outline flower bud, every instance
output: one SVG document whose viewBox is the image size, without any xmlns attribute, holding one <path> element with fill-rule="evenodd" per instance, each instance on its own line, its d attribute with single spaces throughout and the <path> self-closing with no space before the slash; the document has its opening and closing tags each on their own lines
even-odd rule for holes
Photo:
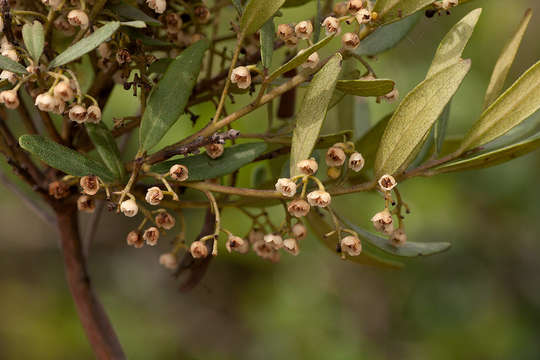
<svg viewBox="0 0 540 360">
<path fill-rule="evenodd" d="M 283 241 L 283 249 L 294 256 L 296 256 L 298 255 L 300 250 L 299 247 L 297 240 L 293 238 L 288 238 Z"/>
<path fill-rule="evenodd" d="M 327 35 L 338 34 L 340 31 L 340 24 L 337 18 L 331 16 L 326 18 L 325 19 L 322 24 L 322 25 L 325 29 L 325 31 Z"/>
<path fill-rule="evenodd" d="M 89 21 L 88 15 L 83 11 L 81 10 L 72 10 L 68 13 L 67 17 L 69 24 L 73 26 L 78 26 L 82 28 L 82 29 L 86 29 L 88 27 Z"/>
<path fill-rule="evenodd" d="M 141 248 L 144 244 L 144 242 L 141 237 L 139 233 L 135 231 L 130 231 L 132 232 L 129 232 L 126 238 L 126 243 L 127 241 L 128 246 L 133 246 L 136 248 Z"/>
<path fill-rule="evenodd" d="M 243 254 L 247 253 L 249 250 L 249 242 L 237 236 L 231 235 L 230 235 L 226 243 L 226 248 L 228 252 L 234 251 Z"/>
<path fill-rule="evenodd" d="M 99 123 L 101 120 L 101 116 L 102 116 L 100 108 L 96 105 L 92 105 L 88 107 L 87 112 L 86 121 L 87 121 L 91 123 Z"/>
<path fill-rule="evenodd" d="M 174 254 L 170 253 L 165 253 L 160 255 L 159 260 L 159 264 L 168 269 L 172 270 L 176 269 L 178 265 L 176 256 Z"/>
<path fill-rule="evenodd" d="M 146 202 L 152 205 L 158 205 L 163 198 L 164 196 L 162 190 L 158 187 L 152 187 L 147 190 L 147 192 L 145 198 Z"/>
<path fill-rule="evenodd" d="M 356 19 L 359 24 L 364 24 L 368 23 L 372 20 L 371 13 L 368 9 L 362 9 L 358 11 L 355 16 Z"/>
<path fill-rule="evenodd" d="M 13 84 L 17 83 L 18 79 L 16 74 L 7 70 L 3 70 L 0 74 L 0 80 L 7 80 L 12 84 Z"/>
<path fill-rule="evenodd" d="M 54 181 L 49 184 L 48 191 L 49 191 L 49 195 L 53 196 L 56 199 L 62 199 L 68 196 L 69 194 L 69 186 L 63 182 L 59 181 Z"/>
<path fill-rule="evenodd" d="M 149 8 L 151 8 L 155 12 L 159 14 L 163 13 L 165 11 L 167 4 L 166 5 L 166 0 L 146 0 L 146 2 Z"/>
<path fill-rule="evenodd" d="M 16 91 L 14 90 L 6 90 L 0 92 L 0 103 L 4 103 L 6 107 L 10 109 L 17 109 L 20 104 L 20 102 Z"/>
<path fill-rule="evenodd" d="M 309 68 L 313 69 L 316 68 L 320 60 L 317 52 L 313 52 L 308 58 L 301 66 L 304 68 Z"/>
<path fill-rule="evenodd" d="M 331 202 L 331 198 L 330 194 L 325 191 L 319 190 L 318 190 L 308 193 L 307 198 L 308 201 L 311 206 L 325 207 L 329 205 Z"/>
<path fill-rule="evenodd" d="M 55 98 L 47 92 L 40 94 L 36 97 L 35 104 L 38 108 L 38 109 L 42 111 L 49 112 L 53 110 L 56 102 Z"/>
<path fill-rule="evenodd" d="M 160 235 L 159 230 L 155 227 L 151 227 L 147 229 L 146 229 L 143 234 L 143 238 L 148 246 L 155 246 L 157 243 Z"/>
<path fill-rule="evenodd" d="M 394 229 L 393 224 L 393 220 L 390 210 L 386 209 L 377 213 L 373 216 L 371 220 L 376 230 L 388 235 L 392 234 Z"/>
<path fill-rule="evenodd" d="M 160 228 L 165 228 L 163 229 L 168 230 L 172 229 L 175 225 L 175 219 L 173 216 L 166 212 L 160 212 L 156 215 L 155 220 L 156 226 Z"/>
<path fill-rule="evenodd" d="M 271 247 L 276 250 L 280 249 L 283 245 L 283 241 L 282 237 L 276 234 L 266 234 L 264 237 L 264 242 Z"/>
<path fill-rule="evenodd" d="M 54 87 L 53 92 L 55 97 L 61 100 L 66 102 L 71 101 L 74 97 L 73 89 L 71 87 L 69 82 L 67 81 L 61 81 Z"/>
<path fill-rule="evenodd" d="M 70 108 L 70 109 L 68 113 L 68 116 L 70 120 L 76 122 L 80 124 L 85 122 L 87 117 L 87 111 L 85 107 L 81 105 L 75 105 Z"/>
<path fill-rule="evenodd" d="M 244 89 L 248 88 L 251 84 L 251 76 L 249 71 L 247 67 L 241 66 L 234 68 L 231 75 L 231 82 L 237 84 L 238 88 Z"/>
<path fill-rule="evenodd" d="M 190 248 L 190 252 L 193 258 L 197 259 L 200 258 L 206 258 L 208 255 L 208 249 L 205 243 L 200 241 L 195 241 L 191 244 Z"/>
<path fill-rule="evenodd" d="M 343 149 L 339 147 L 333 146 L 328 149 L 325 159 L 327 166 L 332 167 L 339 167 L 343 165 L 346 159 L 346 157 L 345 153 Z"/>
<path fill-rule="evenodd" d="M 361 254 L 362 248 L 360 241 L 357 236 L 355 236 L 350 235 L 343 238 L 342 239 L 340 243 L 341 251 L 346 253 L 350 256 L 357 256 Z"/>
<path fill-rule="evenodd" d="M 188 179 L 189 173 L 188 169 L 186 166 L 179 164 L 175 164 L 171 168 L 170 167 L 169 174 L 173 180 L 180 181 L 184 181 Z"/>
<path fill-rule="evenodd" d="M 209 20 L 211 15 L 209 9 L 205 6 L 199 6 L 195 8 L 193 12 L 199 23 L 204 24 L 206 24 Z"/>
<path fill-rule="evenodd" d="M 82 189 L 84 194 L 90 195 L 94 195 L 99 191 L 100 187 L 98 176 L 90 175 L 89 176 L 85 176 L 81 177 L 80 181 L 80 185 Z"/>
<path fill-rule="evenodd" d="M 289 47 L 295 47 L 298 43 L 298 38 L 296 36 L 292 36 L 284 40 L 286 46 L 287 45 Z"/>
<path fill-rule="evenodd" d="M 296 199 L 298 200 L 294 200 L 289 203 L 287 209 L 289 213 L 293 216 L 297 217 L 297 218 L 305 216 L 309 213 L 310 209 L 310 207 L 309 203 L 304 200 L 300 199 Z"/>
<path fill-rule="evenodd" d="M 383 189 L 383 190 L 388 191 L 392 190 L 397 184 L 397 183 L 393 176 L 387 174 L 382 176 L 381 177 L 378 181 L 379 186 Z"/>
<path fill-rule="evenodd" d="M 311 158 L 306 160 L 302 160 L 297 163 L 297 167 L 302 174 L 307 175 L 312 175 L 316 173 L 318 169 L 318 165 L 315 159 Z"/>
<path fill-rule="evenodd" d="M 266 260 L 268 260 L 274 263 L 278 262 L 280 259 L 280 253 L 270 245 L 263 240 L 261 241 L 257 241 L 257 242 L 253 244 L 253 250 L 257 255 Z"/>
<path fill-rule="evenodd" d="M 281 178 L 276 182 L 275 187 L 276 191 L 280 192 L 283 196 L 288 197 L 292 197 L 296 194 L 297 188 L 295 182 L 287 178 Z"/>
<path fill-rule="evenodd" d="M 77 206 L 79 211 L 85 211 L 83 212 L 93 213 L 95 209 L 95 203 L 94 199 L 89 196 L 85 195 L 81 195 L 77 200 Z"/>
<path fill-rule="evenodd" d="M 224 146 L 221 144 L 216 144 L 218 143 L 214 144 L 210 144 L 205 146 L 206 152 L 207 155 L 213 159 L 215 159 L 219 157 L 223 154 L 224 150 Z"/>
<path fill-rule="evenodd" d="M 344 1 L 343 2 L 339 2 L 335 4 L 333 8 L 333 12 L 339 17 L 344 16 L 347 14 L 348 8 L 348 3 Z"/>
<path fill-rule="evenodd" d="M 360 153 L 356 152 L 349 157 L 349 161 L 348 164 L 349 168 L 356 172 L 358 172 L 364 167 L 365 161 L 363 157 Z"/>
<path fill-rule="evenodd" d="M 120 205 L 120 209 L 123 214 L 128 217 L 134 217 L 138 212 L 138 207 L 135 200 L 131 199 L 130 199 L 123 201 Z"/>
<path fill-rule="evenodd" d="M 362 0 L 349 0 L 347 5 L 348 9 L 349 12 L 354 15 L 355 14 L 361 10 L 363 6 Z"/>
<path fill-rule="evenodd" d="M 355 33 L 347 32 L 349 33 L 345 33 L 342 37 L 342 43 L 345 48 L 349 50 L 355 49 L 359 45 L 360 41 L 360 40 L 357 34 Z"/>
<path fill-rule="evenodd" d="M 311 22 L 312 21 L 306 20 L 308 21 L 302 21 L 295 26 L 295 33 L 298 38 L 304 39 L 308 39 L 311 35 L 313 31 L 313 26 Z"/>
<path fill-rule="evenodd" d="M 175 13 L 170 13 L 165 16 L 165 20 L 167 27 L 167 31 L 170 33 L 174 33 L 174 34 L 178 33 L 181 29 L 183 24 L 183 22 L 179 14 Z"/>
<path fill-rule="evenodd" d="M 397 88 L 395 86 L 394 89 L 390 92 L 384 95 L 383 98 L 386 101 L 390 103 L 395 102 L 399 97 L 399 92 Z"/>
<path fill-rule="evenodd" d="M 327 170 L 327 175 L 329 178 L 334 180 L 339 178 L 341 175 L 342 174 L 341 167 L 328 167 Z"/>
<path fill-rule="evenodd" d="M 307 237 L 307 230 L 305 226 L 301 223 L 296 223 L 291 229 L 291 231 L 293 235 L 297 240 L 301 240 Z"/>
<path fill-rule="evenodd" d="M 407 236 L 403 228 L 398 228 L 393 231 L 391 235 L 390 240 L 391 244 L 396 247 L 402 246 L 406 243 L 407 239 Z"/>
<path fill-rule="evenodd" d="M 284 41 L 288 39 L 294 35 L 294 29 L 291 25 L 287 24 L 280 24 L 277 29 L 277 35 L 280 39 Z"/>
<path fill-rule="evenodd" d="M 251 244 L 253 244 L 258 241 L 263 241 L 264 239 L 264 234 L 263 232 L 259 230 L 254 229 L 250 231 L 248 235 L 248 239 Z"/>
</svg>

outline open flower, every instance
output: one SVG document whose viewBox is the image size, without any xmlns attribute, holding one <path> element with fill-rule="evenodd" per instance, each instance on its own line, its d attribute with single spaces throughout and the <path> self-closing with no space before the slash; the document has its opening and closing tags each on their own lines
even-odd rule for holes
<svg viewBox="0 0 540 360">
<path fill-rule="evenodd" d="M 284 41 L 288 39 L 292 36 L 294 35 L 294 29 L 291 25 L 287 24 L 280 24 L 277 29 L 277 34 L 280 39 Z"/>
<path fill-rule="evenodd" d="M 289 203 L 287 209 L 290 214 L 298 218 L 301 217 L 305 216 L 309 213 L 310 209 L 310 207 L 309 203 L 304 200 L 300 199 L 296 199 L 298 200 L 294 200 Z"/>
<path fill-rule="evenodd" d="M 355 49 L 359 45 L 360 41 L 360 40 L 357 34 L 355 33 L 347 32 L 349 33 L 345 33 L 342 37 L 342 43 L 345 48 L 349 50 Z"/>
<path fill-rule="evenodd" d="M 306 61 L 302 64 L 300 65 L 304 68 L 310 68 L 312 69 L 316 68 L 320 60 L 319 56 L 317 52 L 314 52 L 308 57 Z"/>
<path fill-rule="evenodd" d="M 377 213 L 373 216 L 371 220 L 376 230 L 388 235 L 392 234 L 394 230 L 393 221 L 392 215 L 388 209 L 384 209 L 383 211 Z"/>
<path fill-rule="evenodd" d="M 152 205 L 158 205 L 163 198 L 164 196 L 162 190 L 158 187 L 155 187 L 155 186 L 148 189 L 145 198 L 146 202 L 147 202 Z"/>
<path fill-rule="evenodd" d="M 397 184 L 397 182 L 393 176 L 386 174 L 382 176 L 381 176 L 378 182 L 379 185 L 383 190 L 388 191 L 392 190 Z"/>
<path fill-rule="evenodd" d="M 313 206 L 324 207 L 328 206 L 331 202 L 331 197 L 329 193 L 325 191 L 320 190 L 316 190 L 316 191 L 311 192 L 307 195 L 307 199 L 310 205 Z"/>
<path fill-rule="evenodd" d="M 283 245 L 283 240 L 281 236 L 276 234 L 266 234 L 264 237 L 264 242 L 276 250 L 280 249 Z"/>
<path fill-rule="evenodd" d="M 302 160 L 297 163 L 297 167 L 302 174 L 308 175 L 312 175 L 316 173 L 318 169 L 318 165 L 315 159 L 311 158 L 306 160 Z"/>
<path fill-rule="evenodd" d="M 329 148 L 326 154 L 325 160 L 328 167 L 339 167 L 343 165 L 346 159 L 346 155 L 343 149 L 339 147 L 335 146 Z"/>
<path fill-rule="evenodd" d="M 87 212 L 89 213 L 93 213 L 95 209 L 95 202 L 93 198 L 84 194 L 77 199 L 77 206 L 79 211 Z"/>
<path fill-rule="evenodd" d="M 205 145 L 206 153 L 210 158 L 215 159 L 220 157 L 224 152 L 224 146 L 221 144 L 216 143 L 214 144 Z"/>
<path fill-rule="evenodd" d="M 135 200 L 131 199 L 130 199 L 123 201 L 120 205 L 120 209 L 123 214 L 128 217 L 134 217 L 138 212 L 138 207 Z"/>
<path fill-rule="evenodd" d="M 85 107 L 81 105 L 75 105 L 70 108 L 70 109 L 68 113 L 68 116 L 70 120 L 78 123 L 83 123 L 86 121 L 87 115 L 87 111 Z"/>
<path fill-rule="evenodd" d="M 159 14 L 163 13 L 165 10 L 167 5 L 166 0 L 146 0 L 146 2 L 149 8 L 151 8 L 155 12 Z"/>
<path fill-rule="evenodd" d="M 360 241 L 358 237 L 350 235 L 343 238 L 340 243 L 341 248 L 342 252 L 344 252 L 351 256 L 356 256 L 360 255 L 362 249 Z"/>
<path fill-rule="evenodd" d="M 297 188 L 295 182 L 287 178 L 279 178 L 275 185 L 276 191 L 280 192 L 283 196 L 288 197 L 292 197 L 296 194 Z"/>
<path fill-rule="evenodd" d="M 239 88 L 244 89 L 248 88 L 251 84 L 251 77 L 250 72 L 248 68 L 243 66 L 239 66 L 239 67 L 234 68 L 231 74 L 231 82 L 237 85 Z"/>
<path fill-rule="evenodd" d="M 173 180 L 179 181 L 183 181 L 187 180 L 189 176 L 189 172 L 187 167 L 183 165 L 179 164 L 174 164 L 169 170 L 169 174 Z"/>
<path fill-rule="evenodd" d="M 359 12 L 362 8 L 363 7 L 363 3 L 362 0 L 349 0 L 347 5 L 348 9 L 349 12 L 354 15 Z"/>
<path fill-rule="evenodd" d="M 355 152 L 349 157 L 349 160 L 348 165 L 350 169 L 356 172 L 359 172 L 364 167 L 365 161 L 361 153 Z"/>
<path fill-rule="evenodd" d="M 391 244 L 396 247 L 403 246 L 406 242 L 407 240 L 407 236 L 403 228 L 398 228 L 393 231 L 391 235 L 390 240 Z"/>
<path fill-rule="evenodd" d="M 146 229 L 144 233 L 143 234 L 143 238 L 148 246 L 155 246 L 157 243 L 160 235 L 159 230 L 155 227 L 151 227 L 147 229 Z"/>
<path fill-rule="evenodd" d="M 128 245 L 129 246 L 133 246 L 136 248 L 140 248 L 144 245 L 144 241 L 142 239 L 140 235 L 137 231 L 130 231 L 126 237 L 126 241 Z"/>
<path fill-rule="evenodd" d="M 98 176 L 90 175 L 89 176 L 85 176 L 81 177 L 80 181 L 80 185 L 84 193 L 88 195 L 94 195 L 99 191 L 100 187 Z"/>
<path fill-rule="evenodd" d="M 14 90 L 6 90 L 0 92 L 0 103 L 3 103 L 7 108 L 12 109 L 17 109 L 20 104 L 20 102 L 16 91 Z"/>
<path fill-rule="evenodd" d="M 283 241 L 283 249 L 289 253 L 295 256 L 297 256 L 298 255 L 300 250 L 299 247 L 297 239 L 293 238 L 288 238 Z"/>
<path fill-rule="evenodd" d="M 67 18 L 70 25 L 75 26 L 82 27 L 80 28 L 85 29 L 88 27 L 89 21 L 88 15 L 83 11 L 81 10 L 75 9 L 77 10 L 72 10 L 68 13 Z"/>
<path fill-rule="evenodd" d="M 337 18 L 331 16 L 326 18 L 325 19 L 322 24 L 322 25 L 325 29 L 326 34 L 329 35 L 335 34 L 339 34 L 340 30 L 341 30 L 340 25 L 340 24 Z"/>
<path fill-rule="evenodd" d="M 292 227 L 291 231 L 293 235 L 297 240 L 300 240 L 304 239 L 307 235 L 307 230 L 305 226 L 301 223 L 297 223 Z"/>
<path fill-rule="evenodd" d="M 302 21 L 295 26 L 295 31 L 296 35 L 298 38 L 307 39 L 310 37 L 313 32 L 313 26 L 311 22 L 312 21 L 306 20 L 308 21 Z"/>
<path fill-rule="evenodd" d="M 234 251 L 243 254 L 247 253 L 249 249 L 249 242 L 237 236 L 231 235 L 230 235 L 226 243 L 226 248 L 228 252 Z"/>
<path fill-rule="evenodd" d="M 101 120 L 102 115 L 101 112 L 100 108 L 96 105 L 92 105 L 88 107 L 87 112 L 86 121 L 87 121 L 91 123 L 99 123 Z"/>
<path fill-rule="evenodd" d="M 165 230 L 169 230 L 173 228 L 175 225 L 175 218 L 167 212 L 163 211 L 158 213 L 155 218 L 155 222 L 157 227 L 160 228 L 164 228 Z"/>
<path fill-rule="evenodd" d="M 204 258 L 208 256 L 208 249 L 205 243 L 201 241 L 195 241 L 191 244 L 190 248 L 190 252 L 193 258 L 197 259 L 200 258 Z"/>
</svg>

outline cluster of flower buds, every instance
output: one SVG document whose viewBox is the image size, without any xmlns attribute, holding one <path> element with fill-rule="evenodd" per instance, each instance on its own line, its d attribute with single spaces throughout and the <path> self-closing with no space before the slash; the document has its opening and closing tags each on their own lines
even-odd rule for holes
<svg viewBox="0 0 540 360">
<path fill-rule="evenodd" d="M 93 196 L 97 194 L 100 189 L 100 181 L 98 177 L 93 175 L 88 175 L 80 178 L 79 184 L 82 191 L 82 195 L 78 197 L 77 204 L 78 210 L 84 212 L 93 213 L 95 209 L 95 201 Z"/>
<path fill-rule="evenodd" d="M 326 165 L 328 166 L 328 176 L 333 179 L 338 178 L 341 174 L 341 167 L 347 162 L 348 168 L 356 172 L 361 171 L 364 166 L 365 161 L 361 153 L 354 151 L 354 143 L 337 143 L 328 149 L 325 158 Z M 347 155 L 349 155 L 349 160 L 347 161 Z"/>
<path fill-rule="evenodd" d="M 126 240 L 127 244 L 136 248 L 141 248 L 145 243 L 150 246 L 156 246 L 160 235 L 160 229 L 169 230 L 175 226 L 176 222 L 175 218 L 164 209 L 159 209 L 153 213 L 157 213 L 154 219 L 149 218 L 154 221 L 155 226 L 148 227 L 141 235 L 140 230 L 146 222 L 148 218 L 144 220 L 137 231 L 132 231 L 127 235 Z M 127 200 L 122 203 L 123 204 L 133 200 Z M 128 215 L 124 211 L 124 214 Z"/>
<path fill-rule="evenodd" d="M 284 42 L 287 46 L 294 47 L 297 45 L 300 39 L 303 39 L 307 41 L 311 44 L 310 40 L 313 33 L 314 28 L 312 22 L 308 20 L 305 20 L 300 22 L 295 25 L 285 24 L 280 24 L 277 29 L 277 34 L 278 38 Z M 306 60 L 301 66 L 305 68 L 315 69 L 319 63 L 320 60 L 318 52 L 312 52 Z M 298 54 L 300 54 L 306 50 L 300 50 Z"/>
</svg>

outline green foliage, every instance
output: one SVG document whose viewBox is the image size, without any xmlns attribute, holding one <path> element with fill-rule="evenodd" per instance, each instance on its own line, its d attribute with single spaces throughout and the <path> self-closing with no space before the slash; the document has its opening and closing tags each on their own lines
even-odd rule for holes
<svg viewBox="0 0 540 360">
<path fill-rule="evenodd" d="M 186 49 L 169 65 L 165 74 L 151 93 L 148 100 L 146 108 L 141 121 L 140 142 L 140 151 L 147 151 L 157 144 L 165 134 L 183 113 L 198 77 L 202 64 L 203 57 L 210 44 L 207 40 L 201 40 Z"/>
<path fill-rule="evenodd" d="M 79 176 L 95 175 L 99 177 L 105 182 L 110 182 L 114 180 L 114 175 L 108 169 L 98 162 L 88 158 L 81 154 L 71 149 L 57 143 L 41 135 L 22 135 L 19 139 L 19 143 L 21 147 L 34 155 L 52 167 L 70 175 Z"/>
<path fill-rule="evenodd" d="M 431 4 L 434 0 L 378 0 L 375 4 L 373 10 L 379 14 L 380 20 L 382 24 L 387 24 L 398 21 L 405 17 L 409 16 L 420 10 L 426 6 Z"/>
<path fill-rule="evenodd" d="M 23 26 L 22 30 L 22 34 L 25 46 L 28 51 L 35 62 L 38 63 L 44 48 L 44 43 L 45 41 L 44 36 L 44 32 L 42 24 L 38 21 L 35 21 L 31 24 L 28 23 Z"/>
<path fill-rule="evenodd" d="M 340 54 L 335 54 L 328 62 L 314 77 L 303 100 L 302 104 L 296 118 L 296 125 L 293 134 L 293 138 L 291 148 L 290 173 L 293 176 L 297 174 L 296 163 L 309 157 L 317 140 L 323 122 L 326 116 L 328 106 L 333 94 L 334 90 L 341 68 L 341 64 L 342 58 Z"/>
<path fill-rule="evenodd" d="M 263 0 L 249 0 L 245 8 L 240 21 L 240 26 L 243 36 L 249 35 L 254 33 L 262 27 L 264 23 L 274 15 L 284 3 L 286 0 L 275 0 L 271 1 Z"/>
<path fill-rule="evenodd" d="M 5 56 L 0 55 L 0 69 L 9 71 L 14 73 L 21 74 L 26 74 L 28 73 L 24 66 L 16 62 Z"/>
<path fill-rule="evenodd" d="M 162 24 L 160 21 L 149 16 L 138 8 L 130 5 L 124 2 L 121 2 L 114 4 L 109 7 L 112 12 L 119 16 L 123 19 L 128 20 L 139 20 L 144 22 L 149 25 L 154 26 L 161 26 Z"/>
<path fill-rule="evenodd" d="M 117 144 L 111 132 L 103 122 L 97 124 L 89 123 L 85 124 L 86 129 L 89 136 L 102 160 L 105 165 L 115 177 L 118 180 L 122 180 L 125 175 L 125 169 L 120 157 L 120 152 L 117 146 Z"/>
<path fill-rule="evenodd" d="M 260 42 L 261 60 L 263 67 L 267 69 L 271 67 L 274 47 L 274 41 L 276 37 L 275 27 L 274 22 L 274 17 L 267 20 L 260 30 Z"/>
<path fill-rule="evenodd" d="M 336 85 L 336 89 L 340 91 L 350 95 L 366 97 L 373 96 L 382 96 L 390 92 L 394 88 L 395 84 L 392 80 L 384 79 L 380 79 L 366 80 L 359 79 L 355 80 L 338 80 Z"/>
</svg>

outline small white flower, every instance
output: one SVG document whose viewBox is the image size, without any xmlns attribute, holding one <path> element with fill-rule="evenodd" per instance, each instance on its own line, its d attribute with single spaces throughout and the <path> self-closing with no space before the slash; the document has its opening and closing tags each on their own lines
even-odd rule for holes
<svg viewBox="0 0 540 360">
<path fill-rule="evenodd" d="M 38 108 L 38 109 L 42 111 L 49 112 L 53 111 L 54 108 L 57 101 L 55 99 L 52 95 L 47 92 L 40 94 L 36 97 L 35 104 Z"/>
<path fill-rule="evenodd" d="M 210 144 L 205 146 L 206 153 L 210 158 L 215 159 L 220 157 L 224 152 L 224 148 L 223 144 L 216 143 L 214 144 Z"/>
<path fill-rule="evenodd" d="M 4 103 L 5 106 L 10 109 L 17 109 L 20 104 L 20 102 L 16 91 L 14 90 L 6 90 L 0 92 L 0 103 Z"/>
<path fill-rule="evenodd" d="M 342 37 L 342 43 L 345 48 L 349 50 L 355 49 L 359 45 L 360 41 L 360 40 L 357 34 L 355 33 L 347 32 L 349 33 L 345 33 Z"/>
<path fill-rule="evenodd" d="M 99 189 L 100 189 L 100 185 L 98 177 L 93 175 L 90 175 L 86 176 L 82 176 L 79 183 L 82 189 L 84 194 L 90 195 L 92 196 L 98 193 Z"/>
<path fill-rule="evenodd" d="M 152 205 L 158 205 L 163 198 L 164 196 L 162 190 L 158 187 L 152 187 L 147 190 L 147 192 L 145 198 L 146 202 L 147 202 Z"/>
<path fill-rule="evenodd" d="M 300 250 L 299 248 L 298 241 L 294 238 L 288 238 L 283 241 L 283 249 L 294 256 L 296 256 L 298 255 Z"/>
<path fill-rule="evenodd" d="M 84 123 L 86 120 L 87 115 L 87 111 L 85 107 L 80 105 L 76 105 L 72 106 L 68 113 L 69 120 L 79 123 Z"/>
<path fill-rule="evenodd" d="M 349 12 L 354 15 L 355 14 L 362 9 L 363 5 L 363 4 L 362 0 L 349 0 L 347 5 L 348 9 Z"/>
<path fill-rule="evenodd" d="M 72 10 L 68 13 L 67 17 L 69 24 L 73 26 L 77 26 L 83 28 L 81 29 L 85 29 L 88 27 L 89 21 L 88 15 L 83 11 L 81 10 Z"/>
<path fill-rule="evenodd" d="M 376 230 L 386 234 L 391 235 L 394 230 L 393 221 L 392 215 L 388 209 L 386 209 L 377 213 L 373 216 L 371 220 Z"/>
<path fill-rule="evenodd" d="M 276 250 L 280 249 L 283 245 L 283 240 L 281 236 L 274 234 L 266 234 L 264 237 L 264 242 L 271 247 Z"/>
<path fill-rule="evenodd" d="M 179 164 L 175 164 L 170 168 L 169 173 L 169 174 L 173 180 L 179 181 L 183 181 L 187 180 L 189 176 L 189 172 L 187 167 L 183 165 Z"/>
<path fill-rule="evenodd" d="M 313 31 L 313 26 L 310 20 L 306 21 L 302 21 L 295 26 L 295 31 L 296 35 L 298 38 L 307 39 L 310 37 Z"/>
<path fill-rule="evenodd" d="M 155 12 L 159 14 L 163 13 L 165 10 L 167 5 L 166 0 L 146 0 L 147 5 Z"/>
<path fill-rule="evenodd" d="M 53 97 L 53 107 L 51 111 L 56 114 L 61 115 L 62 115 L 65 109 L 65 102 L 59 98 L 55 97 Z"/>
<path fill-rule="evenodd" d="M 284 41 L 288 39 L 292 36 L 294 35 L 294 28 L 288 24 L 280 24 L 277 29 L 277 34 L 280 39 Z"/>
<path fill-rule="evenodd" d="M 313 69 L 316 68 L 320 60 L 319 56 L 317 52 L 313 52 L 308 58 L 301 66 L 304 68 L 309 68 Z"/>
<path fill-rule="evenodd" d="M 99 123 L 101 120 L 101 116 L 102 116 L 100 108 L 96 105 L 90 105 L 87 110 L 86 121 L 87 121 L 91 123 Z"/>
<path fill-rule="evenodd" d="M 335 146 L 328 148 L 325 159 L 327 166 L 332 167 L 339 167 L 343 165 L 346 159 L 346 155 L 343 149 L 339 147 Z"/>
<path fill-rule="evenodd" d="M 340 24 L 337 18 L 331 16 L 326 18 L 325 19 L 322 24 L 322 25 L 325 29 L 326 34 L 329 35 L 335 34 L 339 34 L 341 30 L 340 25 Z"/>
<path fill-rule="evenodd" d="M 378 182 L 379 185 L 383 190 L 388 191 L 392 190 L 397 184 L 397 183 L 394 177 L 390 175 L 386 174 L 382 176 L 381 176 Z"/>
<path fill-rule="evenodd" d="M 318 190 L 308 193 L 307 198 L 308 201 L 311 206 L 325 207 L 329 205 L 331 202 L 331 198 L 330 194 L 325 191 L 319 190 Z"/>
<path fill-rule="evenodd" d="M 145 240 L 146 244 L 150 246 L 154 246 L 157 245 L 157 244 L 160 234 L 159 230 L 155 227 L 151 227 L 147 229 L 146 229 L 144 233 L 143 234 L 143 239 Z"/>
<path fill-rule="evenodd" d="M 226 243 L 226 248 L 229 253 L 232 251 L 239 252 L 237 253 L 243 254 L 247 253 L 249 250 L 249 242 L 237 236 L 232 235 L 227 238 L 228 239 Z"/>
<path fill-rule="evenodd" d="M 251 77 L 250 72 L 248 68 L 243 66 L 239 66 L 239 67 L 234 68 L 231 74 L 231 82 L 237 85 L 239 88 L 244 89 L 248 88 L 251 84 Z"/>
<path fill-rule="evenodd" d="M 63 101 L 68 102 L 72 100 L 74 96 L 73 90 L 71 87 L 70 83 L 67 81 L 61 81 L 55 86 L 53 90 L 54 96 L 58 98 Z"/>
<path fill-rule="evenodd" d="M 399 92 L 397 88 L 395 86 L 394 89 L 390 92 L 384 95 L 383 98 L 386 101 L 390 103 L 395 102 L 399 97 Z"/>
<path fill-rule="evenodd" d="M 12 49 L 5 49 L 7 50 L 2 50 L 1 55 L 7 57 L 12 60 L 16 62 L 20 61 L 17 53 L 16 50 Z"/>
<path fill-rule="evenodd" d="M 297 163 L 297 167 L 302 174 L 307 175 L 312 175 L 316 173 L 318 169 L 318 165 L 315 159 L 311 158 L 306 160 L 302 160 Z"/>
<path fill-rule="evenodd" d="M 168 269 L 172 270 L 176 269 L 177 265 L 178 265 L 176 256 L 174 254 L 170 253 L 165 253 L 160 255 L 159 260 L 159 264 Z"/>
<path fill-rule="evenodd" d="M 191 244 L 190 248 L 190 252 L 193 258 L 197 259 L 200 258 L 206 258 L 208 255 L 208 249 L 205 243 L 200 241 L 195 241 Z"/>
<path fill-rule="evenodd" d="M 349 160 L 348 165 L 350 169 L 356 172 L 359 172 L 364 167 L 365 163 L 365 161 L 361 153 L 355 152 L 349 158 Z"/>
<path fill-rule="evenodd" d="M 3 70 L 0 74 L 0 80 L 7 80 L 12 84 L 18 83 L 17 82 L 17 77 L 15 73 L 5 70 Z"/>
<path fill-rule="evenodd" d="M 124 201 L 120 204 L 120 209 L 123 214 L 128 217 L 134 217 L 138 212 L 138 207 L 134 199 L 129 199 Z"/>
<path fill-rule="evenodd" d="M 292 227 L 291 231 L 293 235 L 297 240 L 301 240 L 307 237 L 307 230 L 305 226 L 301 223 L 297 223 Z"/>
<path fill-rule="evenodd" d="M 309 203 L 304 200 L 300 199 L 296 199 L 298 200 L 294 200 L 289 203 L 287 209 L 290 214 L 298 218 L 301 217 L 305 216 L 309 213 L 310 209 L 310 207 Z"/>
<path fill-rule="evenodd" d="M 362 9 L 358 11 L 355 16 L 358 23 L 361 24 L 365 24 L 370 22 L 371 20 L 371 13 L 369 10 L 365 9 Z"/>
<path fill-rule="evenodd" d="M 355 236 L 350 235 L 343 238 L 340 243 L 341 249 L 341 251 L 346 253 L 351 256 L 359 256 L 362 250 L 361 244 L 359 239 Z"/>
<path fill-rule="evenodd" d="M 156 226 L 159 228 L 164 228 L 162 229 L 168 230 L 172 229 L 175 225 L 175 219 L 173 216 L 166 212 L 160 212 L 156 215 L 155 220 Z"/>
<path fill-rule="evenodd" d="M 283 196 L 288 197 L 292 197 L 296 194 L 297 188 L 296 183 L 291 180 L 287 178 L 279 178 L 275 185 L 276 191 L 280 192 Z"/>
<path fill-rule="evenodd" d="M 402 246 L 406 243 L 407 239 L 407 236 L 405 232 L 402 228 L 398 228 L 393 231 L 391 236 L 390 239 L 391 244 L 396 247 Z"/>
</svg>

